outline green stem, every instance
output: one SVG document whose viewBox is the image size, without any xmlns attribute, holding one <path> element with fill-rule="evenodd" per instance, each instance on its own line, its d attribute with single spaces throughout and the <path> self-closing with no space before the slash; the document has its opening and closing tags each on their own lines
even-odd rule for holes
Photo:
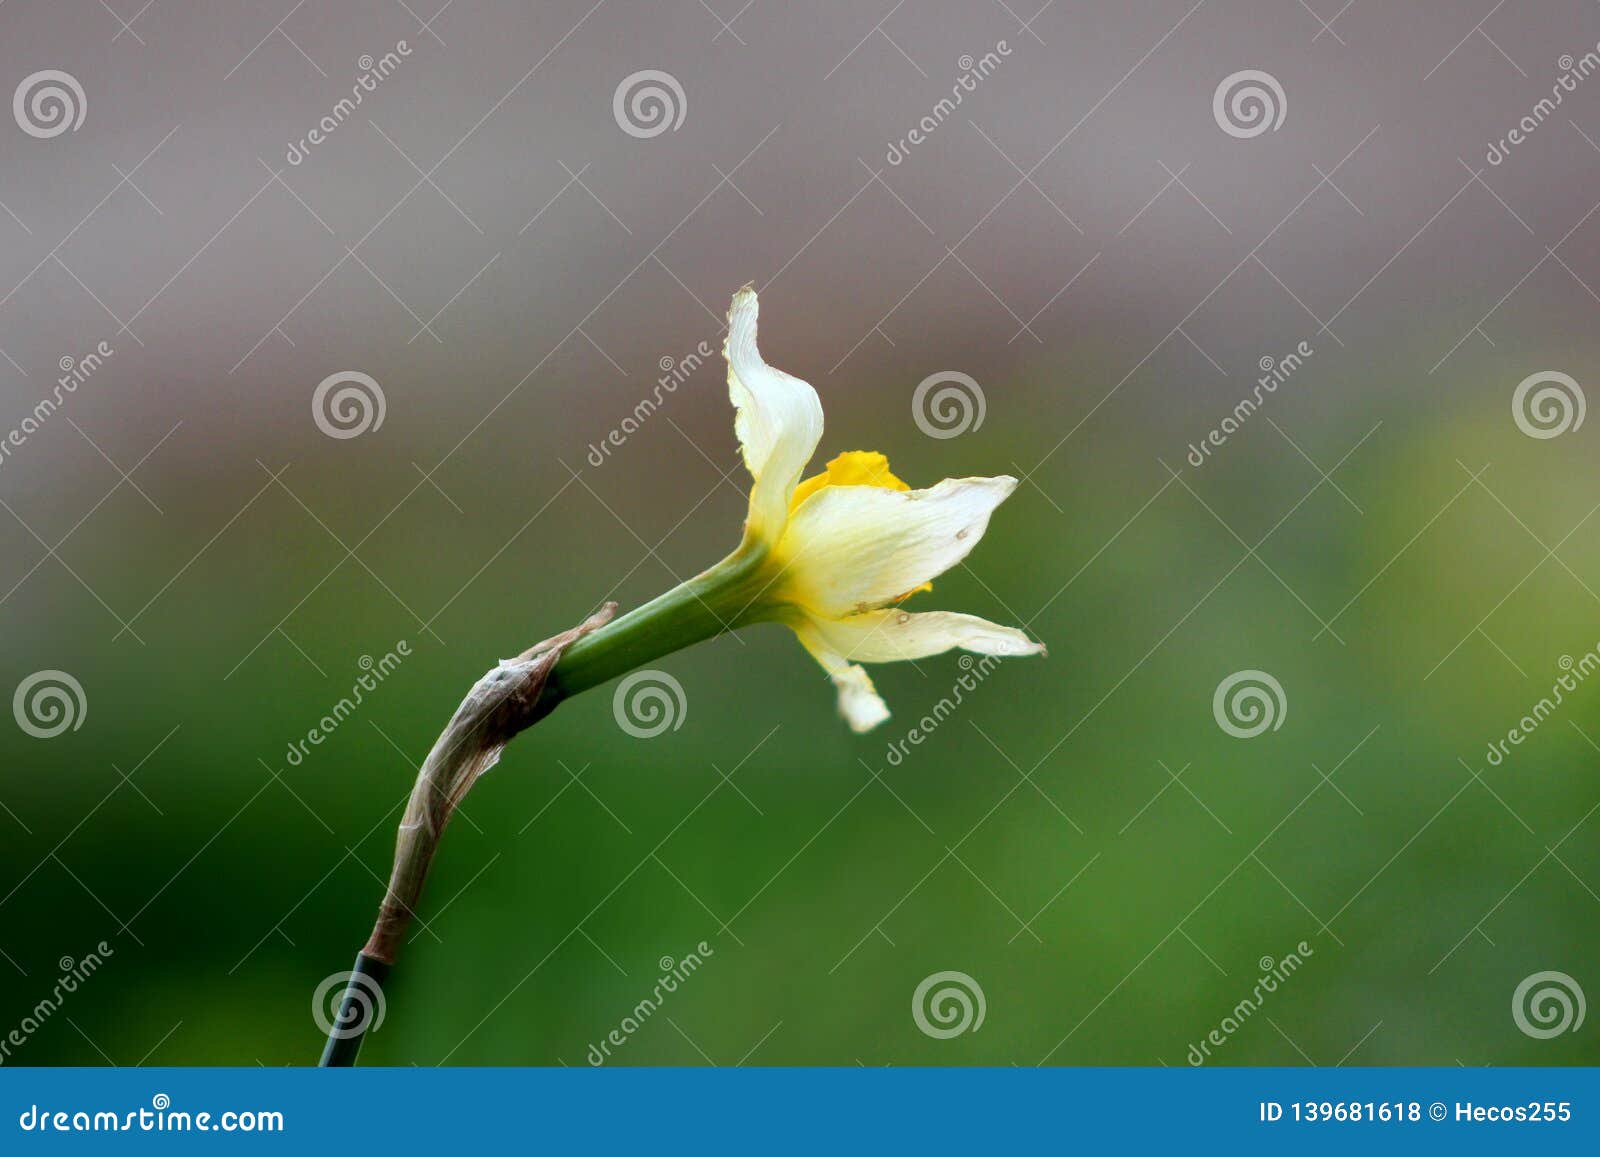
<svg viewBox="0 0 1600 1157">
<path fill-rule="evenodd" d="M 750 606 L 766 584 L 764 547 L 745 545 L 714 566 L 575 642 L 564 652 L 545 685 L 545 701 L 553 707 L 555 703 L 648 664 L 667 655 L 753 621 Z"/>
</svg>

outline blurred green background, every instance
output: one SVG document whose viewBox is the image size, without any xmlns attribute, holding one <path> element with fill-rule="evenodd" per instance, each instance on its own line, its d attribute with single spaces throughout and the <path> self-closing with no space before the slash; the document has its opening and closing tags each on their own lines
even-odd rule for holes
<svg viewBox="0 0 1600 1157">
<path fill-rule="evenodd" d="M 49 389 L 56 361 L 110 339 L 116 355 L 0 468 L 3 687 L 61 668 L 85 688 L 82 726 L 48 741 L 0 727 L 0 1034 L 24 1021 L 71 961 L 108 942 L 106 964 L 5 1059 L 8 1064 L 311 1064 L 322 1047 L 312 995 L 365 941 L 415 768 L 467 687 L 497 659 L 577 622 L 607 596 L 632 607 L 720 557 L 736 540 L 746 501 L 719 358 L 710 359 L 598 467 L 585 457 L 674 360 L 709 342 L 737 285 L 758 282 L 767 359 L 817 385 L 829 423 L 819 455 L 878 448 L 911 483 L 1002 472 L 1025 479 L 971 559 L 915 601 L 1028 626 L 1050 657 L 1006 662 L 899 763 L 887 754 L 963 675 L 953 655 L 872 671 L 894 716 L 868 737 L 846 731 L 822 673 L 785 630 L 761 627 L 663 660 L 685 693 L 681 726 L 647 740 L 623 732 L 607 686 L 571 702 L 513 745 L 452 824 L 363 1064 L 578 1064 L 702 940 L 715 952 L 611 1058 L 617 1064 L 1179 1064 L 1303 940 L 1312 953 L 1213 1056 L 1214 1064 L 1572 1064 L 1600 1062 L 1594 1021 L 1546 1040 L 1519 1030 L 1512 995 L 1526 976 L 1553 969 L 1600 995 L 1600 686 L 1584 685 L 1498 767 L 1484 753 L 1600 641 L 1600 494 L 1592 423 L 1536 440 L 1512 419 L 1512 390 L 1538 370 L 1593 381 L 1600 247 L 1593 210 L 1600 90 L 1585 91 L 1483 186 L 1460 166 L 1536 100 L 1554 58 L 1597 38 L 1593 8 L 1557 5 L 1493 31 L 1532 81 L 1475 41 L 1423 78 L 1463 32 L 1451 12 L 1351 12 L 1338 45 L 1278 6 L 1172 4 L 1114 18 L 1055 7 L 1026 33 L 1003 7 L 941 6 L 898 16 L 881 39 L 853 6 L 754 6 L 729 35 L 699 8 L 453 5 L 428 34 L 395 4 L 300 14 L 285 27 L 329 80 L 293 51 L 245 6 L 150 11 L 136 47 L 107 20 L 15 0 L 0 11 L 6 84 L 40 67 L 69 68 L 89 89 L 84 130 L 46 142 L 5 131 L 3 246 L 4 427 L 16 426 Z M 405 36 L 417 55 L 301 169 L 279 156 L 347 87 L 356 56 Z M 1219 132 L 1206 99 L 1225 73 L 1269 67 L 1290 93 L 1283 129 L 1249 140 Z M 682 131 L 639 140 L 612 122 L 613 88 L 639 68 L 670 70 L 689 92 Z M 959 76 L 957 58 L 1009 37 L 1015 54 L 902 168 L 879 158 Z M 315 384 L 348 368 L 383 384 L 385 423 L 353 439 L 323 437 L 309 415 Z M 946 969 L 970 975 L 987 1002 L 982 1029 L 936 1040 L 911 1015 L 917 984 Z M 1218 683 L 1247 668 L 1270 672 L 1287 701 L 1279 729 L 1238 740 L 1212 716 Z M 947 369 L 979 380 L 986 417 L 957 438 L 926 437 L 911 412 L 917 383 Z M 1201 468 L 1185 454 L 1300 340 L 1316 351 Z M 327 741 L 291 765 L 287 749 L 402 639 L 413 653 Z M 118 179 L 178 124 L 137 178 L 159 215 Z"/>
</svg>

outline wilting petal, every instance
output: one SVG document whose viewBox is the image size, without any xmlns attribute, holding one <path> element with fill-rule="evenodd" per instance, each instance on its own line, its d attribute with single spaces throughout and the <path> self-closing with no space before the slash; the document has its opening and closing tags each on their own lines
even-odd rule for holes
<svg viewBox="0 0 1600 1157">
<path fill-rule="evenodd" d="M 990 622 L 976 616 L 951 612 L 913 613 L 891 609 L 810 623 L 810 627 L 828 649 L 848 661 L 874 663 L 913 660 L 959 648 L 978 654 L 1001 656 L 1021 656 L 1045 653 L 1045 645 L 1031 641 L 1023 631 Z"/>
<path fill-rule="evenodd" d="M 868 731 L 889 717 L 889 710 L 875 689 L 870 677 L 861 666 L 848 662 L 819 632 L 808 624 L 796 628 L 797 637 L 829 675 L 837 690 L 839 711 L 853 731 L 860 733 Z"/>
<path fill-rule="evenodd" d="M 747 286 L 735 294 L 729 314 L 729 333 L 723 350 L 728 362 L 729 393 L 736 410 L 735 428 L 745 462 L 753 478 L 749 512 L 749 529 L 774 543 L 785 525 L 790 497 L 815 450 L 823 429 L 823 414 L 817 394 L 809 384 L 764 363 L 757 347 L 758 298 L 753 287 Z"/>
<path fill-rule="evenodd" d="M 836 618 L 883 606 L 907 594 L 961 561 L 984 536 L 992 510 L 1017 487 L 1016 478 L 1005 477 L 948 479 L 929 489 L 901 492 L 870 486 L 824 487 L 799 506 L 790 520 L 783 539 L 781 561 L 786 571 L 779 584 L 785 598 L 817 617 Z"/>
</svg>

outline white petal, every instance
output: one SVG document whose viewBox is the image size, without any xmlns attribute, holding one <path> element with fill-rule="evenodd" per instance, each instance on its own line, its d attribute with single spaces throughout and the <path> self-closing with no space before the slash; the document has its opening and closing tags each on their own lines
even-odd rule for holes
<svg viewBox="0 0 1600 1157">
<path fill-rule="evenodd" d="M 884 605 L 933 579 L 963 559 L 984 536 L 992 510 L 1016 488 L 1016 478 L 1005 477 L 948 479 L 927 490 L 898 491 L 866 486 L 826 487 L 805 500 L 791 518 L 783 539 L 783 594 L 807 611 L 821 618 L 838 618 Z"/>
<path fill-rule="evenodd" d="M 811 623 L 811 627 L 830 649 L 849 661 L 872 663 L 914 660 L 958 648 L 978 654 L 1001 656 L 1021 656 L 1045 653 L 1044 645 L 1030 640 L 1022 630 L 993 623 L 976 616 L 951 612 L 912 613 L 890 609 Z"/>
<path fill-rule="evenodd" d="M 828 673 L 838 693 L 839 711 L 854 732 L 864 733 L 886 720 L 890 714 L 886 705 L 876 691 L 870 677 L 862 667 L 848 662 L 809 624 L 795 628 L 801 642 Z"/>
<path fill-rule="evenodd" d="M 723 350 L 729 366 L 728 377 L 730 397 L 736 409 L 735 428 L 745 462 L 753 478 L 749 512 L 750 530 L 774 542 L 785 525 L 791 496 L 820 439 L 824 425 L 819 397 L 809 384 L 764 363 L 757 347 L 758 298 L 754 289 L 748 285 L 735 294 L 729 314 L 729 333 Z"/>
</svg>

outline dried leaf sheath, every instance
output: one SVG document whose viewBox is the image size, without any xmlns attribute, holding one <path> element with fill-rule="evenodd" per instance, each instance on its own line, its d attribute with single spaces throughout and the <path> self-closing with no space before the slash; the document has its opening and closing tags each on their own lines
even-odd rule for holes
<svg viewBox="0 0 1600 1157">
<path fill-rule="evenodd" d="M 501 662 L 473 685 L 428 755 L 420 771 L 399 826 L 394 867 L 373 931 L 362 953 L 392 965 L 401 946 L 442 833 L 454 811 L 479 778 L 495 764 L 511 739 L 549 714 L 559 700 L 544 693 L 551 672 L 568 646 L 611 620 L 617 604 L 607 603 L 583 624 L 533 646 L 518 657 Z"/>
</svg>

